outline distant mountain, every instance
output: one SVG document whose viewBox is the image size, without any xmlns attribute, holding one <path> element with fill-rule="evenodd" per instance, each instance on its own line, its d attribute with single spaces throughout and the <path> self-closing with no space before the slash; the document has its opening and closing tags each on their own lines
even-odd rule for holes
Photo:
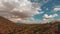
<svg viewBox="0 0 60 34">
<path fill-rule="evenodd" d="M 6 19 L 2 17 L 0 17 L 0 34 L 60 34 L 60 21 L 53 21 L 49 23 L 43 24 L 17 24 Z"/>
</svg>

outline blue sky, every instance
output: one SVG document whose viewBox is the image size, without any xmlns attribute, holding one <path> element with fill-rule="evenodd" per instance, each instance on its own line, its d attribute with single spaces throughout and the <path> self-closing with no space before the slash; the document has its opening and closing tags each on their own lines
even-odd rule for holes
<svg viewBox="0 0 60 34">
<path fill-rule="evenodd" d="M 45 13 L 39 14 L 34 16 L 35 19 L 43 20 L 43 15 L 45 14 L 50 15 L 57 14 L 59 15 L 53 18 L 56 19 L 60 19 L 60 10 L 59 10 L 55 12 L 54 9 L 55 8 L 60 8 L 57 6 L 60 6 L 60 0 L 32 0 L 32 2 L 34 2 L 39 3 L 44 5 L 40 6 L 41 11 Z M 43 3 L 46 2 L 45 4 Z M 47 11 L 47 9 L 48 9 L 48 10 Z"/>
</svg>

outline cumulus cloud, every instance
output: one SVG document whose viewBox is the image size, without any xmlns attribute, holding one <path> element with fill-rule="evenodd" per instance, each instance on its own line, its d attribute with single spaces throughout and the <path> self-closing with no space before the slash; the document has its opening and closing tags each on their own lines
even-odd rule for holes
<svg viewBox="0 0 60 34">
<path fill-rule="evenodd" d="M 48 23 L 48 20 L 44 18 L 42 22 L 44 25 L 44 23 Z"/>
<path fill-rule="evenodd" d="M 59 11 L 60 9 L 59 7 L 52 9 L 55 11 Z"/>
<path fill-rule="evenodd" d="M 58 16 L 58 14 L 48 15 L 49 14 L 44 14 L 43 18 L 49 18 L 47 19 L 52 18 L 53 18 L 57 16 Z"/>
<path fill-rule="evenodd" d="M 30 1 L 26 0 L 0 0 L 0 16 L 2 16 L 9 19 L 9 20 L 18 21 L 25 21 L 26 19 L 24 18 L 29 18 L 37 14 L 44 13 L 42 12 L 37 11 L 40 10 L 39 7 L 40 5 L 37 3 L 31 3 Z"/>
<path fill-rule="evenodd" d="M 48 23 L 53 20 L 55 19 L 53 18 L 58 16 L 58 14 L 48 15 L 49 14 L 44 14 L 43 17 L 43 21 L 41 22 L 46 23 Z"/>
</svg>

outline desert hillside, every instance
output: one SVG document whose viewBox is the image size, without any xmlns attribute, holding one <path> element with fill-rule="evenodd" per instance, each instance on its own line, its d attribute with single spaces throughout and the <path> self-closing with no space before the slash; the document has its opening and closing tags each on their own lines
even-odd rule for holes
<svg viewBox="0 0 60 34">
<path fill-rule="evenodd" d="M 0 17 L 0 34 L 60 34 L 60 21 L 53 21 L 49 23 L 43 24 L 17 24 L 6 19 L 2 17 Z"/>
</svg>

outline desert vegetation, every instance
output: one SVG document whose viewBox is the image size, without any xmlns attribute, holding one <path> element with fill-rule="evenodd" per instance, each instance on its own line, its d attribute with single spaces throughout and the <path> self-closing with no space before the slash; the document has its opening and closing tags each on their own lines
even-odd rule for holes
<svg viewBox="0 0 60 34">
<path fill-rule="evenodd" d="M 53 21 L 49 23 L 43 24 L 17 24 L 6 19 L 2 17 L 0 17 L 0 34 L 60 34 L 60 21 Z"/>
</svg>

